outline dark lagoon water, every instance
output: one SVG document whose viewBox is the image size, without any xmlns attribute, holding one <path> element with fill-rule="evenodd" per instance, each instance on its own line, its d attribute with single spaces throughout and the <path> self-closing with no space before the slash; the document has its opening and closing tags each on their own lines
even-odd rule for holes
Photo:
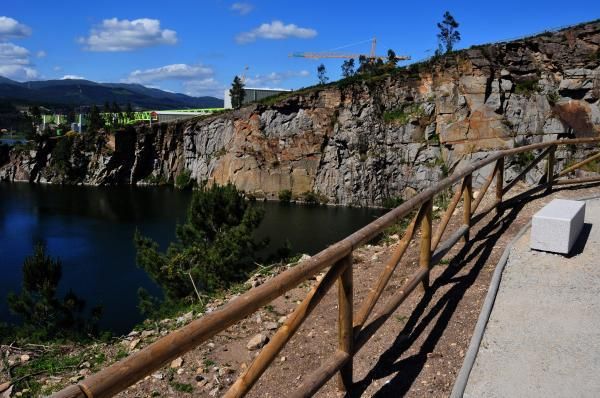
<svg viewBox="0 0 600 398">
<path fill-rule="evenodd" d="M 137 308 L 137 290 L 141 285 L 156 295 L 161 292 L 135 263 L 135 253 L 132 238 L 136 228 L 159 243 L 164 249 L 173 238 L 176 224 L 184 222 L 187 208 L 192 193 L 165 188 L 147 187 L 84 187 L 41 185 L 21 183 L 0 183 L 0 322 L 15 322 L 6 305 L 6 296 L 9 291 L 19 291 L 22 277 L 21 270 L 24 258 L 31 254 L 36 242 L 44 242 L 50 255 L 62 259 L 63 273 L 60 289 L 63 294 L 70 288 L 87 302 L 88 308 L 98 304 L 102 305 L 104 313 L 101 326 L 116 333 L 128 332 L 133 325 L 142 320 Z M 276 203 L 257 203 L 265 208 L 265 217 L 257 233 L 257 238 L 270 237 L 270 245 L 267 251 L 274 251 L 289 239 L 294 252 L 314 254 L 373 220 L 383 212 L 379 210 L 322 206 L 289 205 Z"/>
</svg>

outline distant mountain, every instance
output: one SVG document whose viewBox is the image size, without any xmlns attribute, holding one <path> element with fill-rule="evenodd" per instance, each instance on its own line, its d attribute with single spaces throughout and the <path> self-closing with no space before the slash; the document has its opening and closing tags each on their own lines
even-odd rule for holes
<svg viewBox="0 0 600 398">
<path fill-rule="evenodd" d="M 154 88 L 150 88 L 137 84 L 113 83 L 97 83 L 92 81 L 77 79 L 51 80 L 44 81 L 18 82 L 0 76 L 0 99 L 29 104 L 64 106 L 95 105 L 102 105 L 106 102 L 116 102 L 122 105 L 129 103 L 135 108 L 154 109 L 204 108 L 223 107 L 223 100 L 211 96 L 194 97 L 178 93 L 173 93 Z"/>
</svg>

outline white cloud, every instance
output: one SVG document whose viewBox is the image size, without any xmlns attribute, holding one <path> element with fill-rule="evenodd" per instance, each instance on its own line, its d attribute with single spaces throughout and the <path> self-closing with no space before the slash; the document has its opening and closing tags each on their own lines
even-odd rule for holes
<svg viewBox="0 0 600 398">
<path fill-rule="evenodd" d="M 85 80 L 85 77 L 77 75 L 71 75 L 67 74 L 69 75 L 64 75 L 64 76 L 59 79 L 61 80 Z"/>
<path fill-rule="evenodd" d="M 46 51 L 42 50 L 41 50 L 37 52 L 36 55 L 37 58 L 43 58 L 47 56 L 47 55 Z"/>
<path fill-rule="evenodd" d="M 12 18 L 4 16 L 0 16 L 0 40 L 3 40 L 11 38 L 23 38 L 29 36 L 31 33 L 31 28 L 25 25 L 20 23 L 16 20 Z"/>
<path fill-rule="evenodd" d="M 124 81 L 132 83 L 141 83 L 168 80 L 188 80 L 209 78 L 213 76 L 214 72 L 210 67 L 199 65 L 177 64 L 172 64 L 156 68 L 141 70 L 136 70 L 130 73 L 128 77 Z"/>
<path fill-rule="evenodd" d="M 113 18 L 103 20 L 101 24 L 92 28 L 88 37 L 79 39 L 79 42 L 84 45 L 84 49 L 91 51 L 104 52 L 110 52 L 129 51 L 163 44 L 168 45 L 173 45 L 177 43 L 177 32 L 167 29 L 161 29 L 159 20 L 145 18 L 141 19 L 131 20 Z"/>
<path fill-rule="evenodd" d="M 253 4 L 241 2 L 235 2 L 237 3 L 233 3 L 230 9 L 240 14 L 241 15 L 245 15 L 251 12 L 254 8 Z"/>
<path fill-rule="evenodd" d="M 199 80 L 195 80 L 187 81 L 183 83 L 185 94 L 192 96 L 211 96 L 215 97 L 222 98 L 226 87 L 212 77 Z"/>
<path fill-rule="evenodd" d="M 249 32 L 244 32 L 236 36 L 236 41 L 241 44 L 252 42 L 258 39 L 267 39 L 278 40 L 290 38 L 292 37 L 306 39 L 317 37 L 317 31 L 313 29 L 298 27 L 297 25 L 293 24 L 284 25 L 284 23 L 278 20 L 276 20 L 270 23 L 265 23 Z"/>
<path fill-rule="evenodd" d="M 306 77 L 311 76 L 309 72 L 305 70 L 300 71 L 294 71 L 274 72 L 264 75 L 259 74 L 252 77 L 247 77 L 245 84 L 248 86 L 263 86 L 267 85 L 278 84 L 285 80 L 300 77 Z"/>
<path fill-rule="evenodd" d="M 61 71 L 63 68 L 60 66 L 54 66 L 52 69 L 55 71 Z"/>
<path fill-rule="evenodd" d="M 6 43 L 0 43 L 0 75 L 17 80 L 23 80 L 34 79 L 39 76 L 38 72 L 33 67 L 30 62 L 30 52 L 25 48 L 8 42 Z"/>
</svg>

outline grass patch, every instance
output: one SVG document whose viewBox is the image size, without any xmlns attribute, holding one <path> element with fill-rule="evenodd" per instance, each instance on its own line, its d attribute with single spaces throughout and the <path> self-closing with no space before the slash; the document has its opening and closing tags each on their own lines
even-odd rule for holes
<svg viewBox="0 0 600 398">
<path fill-rule="evenodd" d="M 12 380 L 16 391 L 28 390 L 22 394 L 21 397 L 32 397 L 45 396 L 51 394 L 53 390 L 57 390 L 61 388 L 61 384 L 50 387 L 45 386 L 33 379 L 42 376 L 52 376 L 61 375 L 69 371 L 74 371 L 78 370 L 83 362 L 88 361 L 92 370 L 97 369 L 107 359 L 103 353 L 98 354 L 94 351 L 82 352 L 75 354 L 70 354 L 60 349 L 51 349 L 34 358 L 26 363 L 14 368 Z"/>
<path fill-rule="evenodd" d="M 191 393 L 193 392 L 193 388 L 191 384 L 186 383 L 182 383 L 174 381 L 171 381 L 170 384 L 175 390 L 180 392 L 187 393 Z"/>
<path fill-rule="evenodd" d="M 411 119 L 418 118 L 424 116 L 424 110 L 420 104 L 409 104 L 396 109 L 384 112 L 383 118 L 386 123 L 396 123 L 401 125 L 405 125 L 409 123 Z"/>
<path fill-rule="evenodd" d="M 538 83 L 538 79 L 532 79 L 526 80 L 516 82 L 515 87 L 515 94 L 526 95 L 524 96 L 529 96 L 540 91 L 540 88 Z"/>
</svg>

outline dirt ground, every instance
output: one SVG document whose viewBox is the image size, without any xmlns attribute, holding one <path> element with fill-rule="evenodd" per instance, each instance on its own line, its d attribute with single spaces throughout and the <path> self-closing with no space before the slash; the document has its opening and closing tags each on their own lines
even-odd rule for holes
<svg viewBox="0 0 600 398">
<path fill-rule="evenodd" d="M 338 392 L 335 377 L 316 393 L 318 397 L 448 397 L 461 365 L 494 269 L 506 245 L 537 210 L 554 198 L 576 198 L 600 194 L 600 184 L 582 188 L 557 187 L 551 194 L 544 191 L 524 193 L 516 188 L 512 199 L 507 201 L 500 213 L 494 210 L 483 216 L 475 216 L 475 223 L 471 229 L 471 240 L 466 244 L 461 240 L 431 272 L 430 288 L 424 293 L 417 289 L 354 357 L 354 383 L 350 394 Z M 207 397 L 221 396 L 258 353 L 259 349 L 249 350 L 246 344 L 257 335 L 272 336 L 283 320 L 305 296 L 316 280 L 311 280 L 290 291 L 256 313 L 228 329 L 160 371 L 154 373 L 118 395 L 122 397 Z M 285 397 L 337 349 L 337 290 L 334 285 L 247 396 L 254 397 Z M 378 277 L 387 260 L 396 247 L 397 241 L 388 244 L 363 246 L 354 252 L 354 306 L 356 310 Z M 419 235 L 416 235 L 374 310 L 385 303 L 418 268 Z M 151 331 L 133 333 L 121 342 L 104 349 L 109 359 L 114 358 L 118 347 L 126 347 L 131 353 L 152 342 L 172 328 L 167 323 L 158 325 Z M 461 223 L 463 210 L 459 207 L 445 234 L 446 239 Z M 479 208 L 480 212 L 490 204 L 492 195 L 488 193 Z M 184 322 L 192 319 L 189 313 Z"/>
</svg>

